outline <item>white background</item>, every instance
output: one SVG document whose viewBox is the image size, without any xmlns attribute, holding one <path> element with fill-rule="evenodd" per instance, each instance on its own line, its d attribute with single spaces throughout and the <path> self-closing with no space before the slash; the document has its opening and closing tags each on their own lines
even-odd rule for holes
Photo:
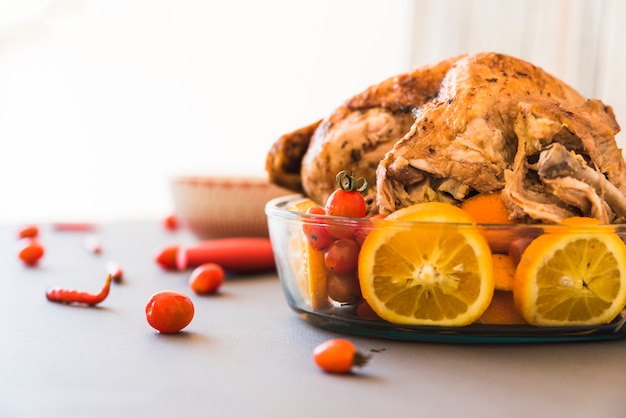
<svg viewBox="0 0 626 418">
<path fill-rule="evenodd" d="M 408 68 L 410 2 L 365 0 L 304 2 L 284 0 L 242 1 L 65 0 L 48 1 L 0 0 L 6 9 L 0 11 L 0 53 L 1 60 L 0 95 L 0 221 L 72 220 L 159 217 L 170 210 L 169 178 L 181 174 L 241 173 L 263 175 L 265 154 L 278 136 L 321 118 L 348 97 L 375 82 Z"/>
<path fill-rule="evenodd" d="M 267 150 L 279 136 L 325 116 L 347 98 L 388 77 L 459 53 L 495 50 L 528 59 L 580 89 L 584 94 L 601 98 L 626 117 L 624 31 L 614 22 L 618 13 L 626 14 L 624 3 L 616 0 L 503 1 L 497 0 L 315 0 L 213 1 L 189 0 L 0 0 L 0 222 L 70 221 L 161 218 L 173 208 L 168 181 L 177 174 L 262 174 Z"/>
</svg>

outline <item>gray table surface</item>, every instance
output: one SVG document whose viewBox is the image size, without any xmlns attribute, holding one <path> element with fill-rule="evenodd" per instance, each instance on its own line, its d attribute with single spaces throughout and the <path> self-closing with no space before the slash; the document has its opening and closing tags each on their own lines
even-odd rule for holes
<svg viewBox="0 0 626 418">
<path fill-rule="evenodd" d="M 161 245 L 194 241 L 193 237 L 182 231 L 173 233 L 163 230 L 158 223 L 132 222 L 100 225 L 94 233 L 102 242 L 102 254 L 88 254 L 81 245 L 87 233 L 55 231 L 44 225 L 40 235 L 48 253 L 37 268 L 25 268 L 16 257 L 17 225 L 0 225 L 0 417 L 278 417 L 626 417 L 626 340 L 543 344 L 512 344 L 472 345 L 408 342 L 349 337 L 362 351 L 375 352 L 368 366 L 350 375 L 331 375 L 321 372 L 312 361 L 311 352 L 317 344 L 338 334 L 312 326 L 294 314 L 285 302 L 276 274 L 228 278 L 219 297 L 195 296 L 187 287 L 188 272 L 164 272 L 153 261 L 154 250 Z M 143 307 L 155 291 L 170 289 L 187 293 L 194 301 L 196 312 L 192 323 L 180 334 L 161 335 L 148 326 Z M 107 300 L 96 308 L 49 303 L 44 296 L 46 287 L 59 285 L 97 291 L 102 283 L 105 262 L 115 260 L 123 267 L 126 281 L 113 287 Z"/>
</svg>

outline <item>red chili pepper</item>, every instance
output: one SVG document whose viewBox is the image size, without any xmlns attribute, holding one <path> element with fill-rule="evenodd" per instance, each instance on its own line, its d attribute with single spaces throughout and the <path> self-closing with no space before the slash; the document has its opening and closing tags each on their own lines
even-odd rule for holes
<svg viewBox="0 0 626 418">
<path fill-rule="evenodd" d="M 108 274 L 104 286 L 99 293 L 95 294 L 77 290 L 58 287 L 51 288 L 46 292 L 46 296 L 49 301 L 54 302 L 69 304 L 75 303 L 93 306 L 98 304 L 105 300 L 109 293 L 112 278 L 111 274 Z"/>
<path fill-rule="evenodd" d="M 219 265 L 226 271 L 242 273 L 251 273 L 274 270 L 276 267 L 271 242 L 268 238 L 241 237 L 239 238 L 226 238 L 203 241 L 192 245 L 179 247 L 176 256 L 176 265 L 179 270 L 197 267 L 206 263 L 214 263 Z"/>
<path fill-rule="evenodd" d="M 60 222 L 62 223 L 56 223 L 52 224 L 53 230 L 58 231 L 80 232 L 85 231 L 92 231 L 95 229 L 95 225 L 88 223 L 66 223 Z"/>
</svg>

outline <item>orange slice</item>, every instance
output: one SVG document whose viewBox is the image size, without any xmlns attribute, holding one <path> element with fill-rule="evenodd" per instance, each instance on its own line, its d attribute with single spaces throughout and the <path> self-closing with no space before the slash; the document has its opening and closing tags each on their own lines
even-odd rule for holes
<svg viewBox="0 0 626 418">
<path fill-rule="evenodd" d="M 313 310 L 318 310 L 326 308 L 331 305 L 328 298 L 327 287 L 327 274 L 324 259 L 324 255 L 323 251 L 313 249 L 309 244 L 306 236 L 302 230 L 301 225 L 298 224 L 299 228 L 293 231 L 293 235 L 290 241 L 290 260 L 293 273 L 296 275 L 298 285 L 301 293 Z M 288 210 L 300 213 L 305 213 L 310 207 L 318 205 L 310 199 L 304 199 L 291 205 Z"/>
<path fill-rule="evenodd" d="M 383 220 L 374 221 L 375 228 L 364 241 L 359 257 L 358 266 L 359 279 L 363 296 L 372 309 L 382 318 L 392 323 L 418 325 L 453 326 L 462 326 L 470 324 L 478 319 L 489 304 L 494 290 L 494 283 L 491 252 L 483 235 L 472 225 L 474 221 L 466 212 L 455 206 L 439 202 L 427 202 L 413 205 L 396 211 Z"/>
<path fill-rule="evenodd" d="M 540 326 L 598 325 L 610 322 L 626 307 L 626 246 L 610 226 L 602 227 L 597 220 L 589 218 L 574 218 L 565 220 L 560 225 L 547 229 L 551 232 L 537 237 L 524 251 L 517 267 L 513 290 L 515 303 L 521 315 L 528 323 Z"/>
</svg>

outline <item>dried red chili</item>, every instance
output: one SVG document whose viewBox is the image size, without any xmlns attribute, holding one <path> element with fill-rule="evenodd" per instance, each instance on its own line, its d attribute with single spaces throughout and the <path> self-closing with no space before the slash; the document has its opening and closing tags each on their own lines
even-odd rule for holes
<svg viewBox="0 0 626 418">
<path fill-rule="evenodd" d="M 94 306 L 105 300 L 109 293 L 112 278 L 111 274 L 108 274 L 104 286 L 99 293 L 95 294 L 90 293 L 73 289 L 69 289 L 58 287 L 49 288 L 45 295 L 49 301 L 54 302 L 70 304 L 74 303 Z"/>
</svg>

